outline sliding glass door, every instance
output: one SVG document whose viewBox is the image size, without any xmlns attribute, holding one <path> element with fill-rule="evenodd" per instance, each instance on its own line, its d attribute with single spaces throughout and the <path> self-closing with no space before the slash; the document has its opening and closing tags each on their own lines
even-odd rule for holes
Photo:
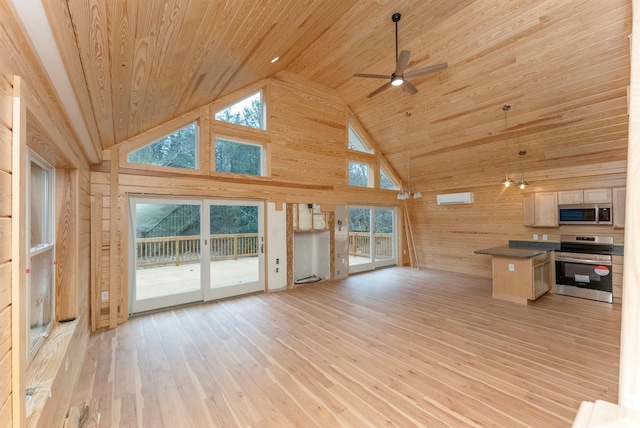
<svg viewBox="0 0 640 428">
<path fill-rule="evenodd" d="M 262 211 L 262 202 L 246 201 L 180 199 L 136 197 L 130 199 L 130 313 L 136 313 L 189 303 L 226 297 L 264 290 Z"/>
<path fill-rule="evenodd" d="M 355 273 L 374 269 L 378 267 L 388 266 L 397 264 L 396 245 L 397 241 L 396 230 L 396 209 L 380 207 L 360 207 L 354 206 L 349 208 L 349 272 Z"/>
<path fill-rule="evenodd" d="M 206 246 L 208 263 L 203 267 L 209 280 L 205 292 L 205 299 L 215 299 L 264 290 L 264 277 L 262 257 L 264 253 L 263 230 L 262 232 L 263 203 L 257 202 L 226 200 L 207 200 L 205 204 L 207 215 L 205 229 L 209 231 L 206 239 L 210 240 Z"/>
<path fill-rule="evenodd" d="M 201 230 L 202 204 L 199 200 L 180 200 L 145 198 L 131 198 L 131 220 L 134 242 L 134 251 L 129 251 L 133 258 L 131 297 L 131 312 L 134 313 L 203 300 L 200 253 L 202 248 Z"/>
</svg>

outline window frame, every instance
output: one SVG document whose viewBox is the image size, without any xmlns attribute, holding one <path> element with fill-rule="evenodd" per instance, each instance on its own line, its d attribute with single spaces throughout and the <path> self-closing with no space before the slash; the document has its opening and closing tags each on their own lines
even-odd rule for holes
<svg viewBox="0 0 640 428">
<path fill-rule="evenodd" d="M 265 96 L 263 88 L 256 90 L 243 97 L 225 105 L 221 108 L 214 110 L 212 116 L 214 121 L 234 126 L 242 127 L 244 129 L 248 129 L 262 131 L 267 131 L 267 120 Z M 258 93 L 260 97 L 260 127 L 254 127 L 233 122 L 218 119 L 216 116 L 221 112 L 234 106 L 242 103 L 248 99 L 253 97 Z"/>
<path fill-rule="evenodd" d="M 380 165 L 379 170 L 379 188 L 382 190 L 386 190 L 397 191 L 401 189 L 401 186 L 395 175 L 389 173 L 389 170 L 382 165 Z M 393 188 L 383 188 L 382 185 L 382 175 L 384 174 L 394 186 Z"/>
<path fill-rule="evenodd" d="M 190 171 L 195 172 L 201 170 L 201 134 L 202 136 L 200 121 L 199 117 L 194 120 L 190 121 L 167 133 L 163 133 L 160 137 L 156 138 L 151 141 L 144 144 L 136 145 L 137 146 L 128 150 L 124 153 L 124 160 L 126 164 L 136 168 L 155 169 L 163 170 Z M 129 155 L 134 153 L 159 142 L 165 138 L 182 130 L 192 125 L 195 125 L 194 158 L 194 168 L 186 168 L 174 166 L 167 166 L 144 163 L 133 162 L 129 160 Z"/>
<path fill-rule="evenodd" d="M 365 138 L 362 138 L 361 134 L 357 130 L 353 123 L 349 121 L 347 129 L 347 149 L 352 152 L 368 154 L 374 154 L 375 150 L 371 146 L 371 144 L 367 142 Z M 356 148 L 351 148 L 350 143 L 351 139 L 349 137 L 352 132 L 359 142 L 364 148 L 364 150 L 360 150 Z"/>
<path fill-rule="evenodd" d="M 25 334 L 27 347 L 26 352 L 27 362 L 30 362 L 41 348 L 46 338 L 54 325 L 56 317 L 56 268 L 55 264 L 56 254 L 55 213 L 56 197 L 55 193 L 56 187 L 56 169 L 32 149 L 28 149 L 27 162 L 28 168 L 26 176 L 26 198 L 27 202 L 26 213 L 26 228 L 25 232 L 26 246 L 26 265 L 27 269 L 26 290 L 26 309 L 25 314 L 27 321 L 27 326 Z M 33 271 L 32 266 L 33 258 L 50 251 L 52 255 L 50 291 L 51 295 L 51 318 L 45 328 L 38 333 L 39 337 L 31 344 L 31 333 L 30 322 L 32 313 L 31 300 Z M 34 163 L 47 172 L 43 195 L 44 200 L 43 217 L 43 235 L 46 235 L 46 243 L 40 243 L 33 248 L 31 241 L 32 235 L 32 202 L 31 198 L 32 192 L 32 175 L 31 170 Z"/>
<path fill-rule="evenodd" d="M 212 147 L 211 154 L 212 158 L 211 165 L 212 171 L 217 174 L 233 176 L 258 177 L 267 177 L 267 144 L 256 141 L 251 141 L 235 137 L 231 137 L 227 135 L 213 135 L 212 140 Z M 255 146 L 260 148 L 260 175 L 255 175 L 251 174 L 222 171 L 217 171 L 216 152 L 218 140 L 229 142 L 236 144 L 251 146 Z"/>
<path fill-rule="evenodd" d="M 372 175 L 372 172 L 376 168 L 371 164 L 372 163 L 362 159 L 350 158 L 347 161 L 347 182 L 348 186 L 356 188 L 374 188 L 375 177 L 374 179 L 375 171 Z M 366 165 L 367 169 L 367 186 L 361 186 L 351 183 L 351 163 Z"/>
</svg>

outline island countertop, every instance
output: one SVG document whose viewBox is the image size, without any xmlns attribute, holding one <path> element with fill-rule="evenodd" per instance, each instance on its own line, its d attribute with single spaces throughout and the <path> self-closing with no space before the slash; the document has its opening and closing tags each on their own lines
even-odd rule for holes
<svg viewBox="0 0 640 428">
<path fill-rule="evenodd" d="M 532 258 L 544 254 L 551 250 L 541 249 L 533 249 L 513 248 L 509 246 L 498 246 L 500 247 L 495 247 L 484 249 L 474 251 L 475 254 L 481 254 L 495 256 L 500 257 L 523 258 Z"/>
</svg>

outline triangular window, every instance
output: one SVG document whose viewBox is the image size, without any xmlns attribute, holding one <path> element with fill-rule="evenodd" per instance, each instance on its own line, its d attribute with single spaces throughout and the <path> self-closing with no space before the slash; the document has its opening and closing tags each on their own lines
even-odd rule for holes
<svg viewBox="0 0 640 428">
<path fill-rule="evenodd" d="M 264 117 L 264 109 L 262 97 L 262 91 L 259 91 L 215 113 L 215 119 L 220 121 L 239 125 L 257 129 L 266 129 Z"/>
<path fill-rule="evenodd" d="M 197 162 L 198 140 L 198 124 L 194 122 L 164 137 L 128 154 L 127 159 L 128 163 L 190 169 L 196 169 Z"/>
<path fill-rule="evenodd" d="M 391 177 L 393 176 L 389 174 L 381 167 L 380 170 L 380 189 L 394 190 L 398 190 L 400 188 L 399 187 L 394 181 Z"/>
<path fill-rule="evenodd" d="M 372 153 L 372 151 L 364 142 L 356 132 L 350 124 L 348 130 L 348 149 L 366 153 Z"/>
</svg>

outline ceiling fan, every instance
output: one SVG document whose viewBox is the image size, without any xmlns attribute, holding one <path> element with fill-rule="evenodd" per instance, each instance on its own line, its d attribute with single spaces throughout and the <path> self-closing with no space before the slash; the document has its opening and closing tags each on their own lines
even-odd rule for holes
<svg viewBox="0 0 640 428">
<path fill-rule="evenodd" d="M 398 55 L 398 22 L 402 16 L 399 12 L 392 15 L 392 20 L 395 24 L 396 30 L 395 34 L 396 38 L 396 67 L 394 72 L 390 75 L 359 73 L 354 74 L 355 77 L 360 77 L 382 79 L 389 79 L 389 81 L 368 95 L 367 97 L 370 98 L 378 94 L 392 86 L 401 86 L 404 91 L 410 94 L 414 94 L 418 92 L 417 88 L 406 79 L 436 72 L 446 69 L 449 64 L 443 63 L 410 71 L 404 72 L 409 61 L 410 51 L 402 50 Z"/>
</svg>

